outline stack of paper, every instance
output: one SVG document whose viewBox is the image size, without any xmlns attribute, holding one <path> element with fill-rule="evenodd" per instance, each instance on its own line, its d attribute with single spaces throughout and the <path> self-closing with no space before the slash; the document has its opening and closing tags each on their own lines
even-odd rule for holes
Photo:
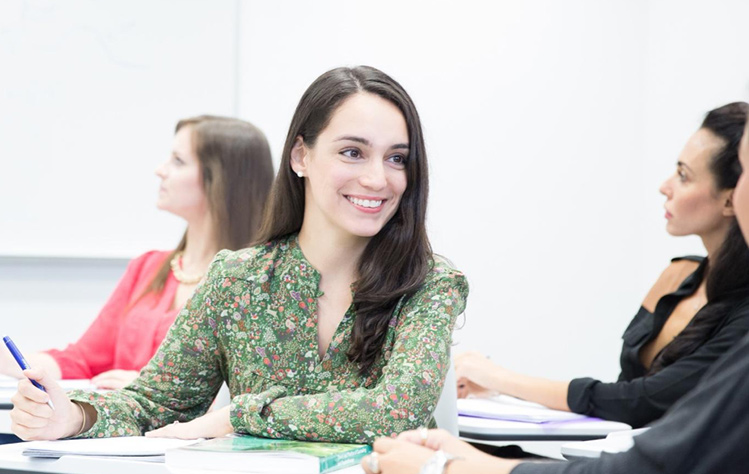
<svg viewBox="0 0 749 474">
<path fill-rule="evenodd" d="M 25 443 L 22 454 L 29 457 L 52 458 L 59 458 L 65 455 L 116 457 L 139 458 L 139 460 L 164 461 L 164 457 L 167 450 L 184 446 L 198 442 L 200 440 L 186 440 L 167 438 L 126 437 L 115 437 L 111 438 L 80 439 L 49 441 L 34 441 Z"/>
<path fill-rule="evenodd" d="M 471 398 L 458 400 L 458 415 L 503 420 L 536 423 L 541 423 L 585 419 L 584 415 L 569 412 L 550 409 L 542 405 L 525 401 L 505 395 L 502 395 L 490 398 Z"/>
</svg>

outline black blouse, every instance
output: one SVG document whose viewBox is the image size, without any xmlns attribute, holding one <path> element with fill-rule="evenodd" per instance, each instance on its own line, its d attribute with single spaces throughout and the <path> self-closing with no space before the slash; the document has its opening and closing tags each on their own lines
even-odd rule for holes
<svg viewBox="0 0 749 474">
<path fill-rule="evenodd" d="M 590 378 L 580 378 L 572 380 L 569 386 L 567 402 L 573 412 L 610 420 L 625 422 L 636 428 L 660 418 L 670 406 L 696 386 L 702 376 L 717 359 L 731 349 L 749 330 L 749 305 L 741 305 L 749 299 L 745 297 L 737 301 L 730 313 L 713 332 L 706 342 L 691 354 L 685 356 L 652 375 L 648 374 L 640 359 L 640 349 L 657 337 L 668 318 L 681 300 L 695 292 L 703 280 L 707 261 L 700 257 L 683 257 L 689 260 L 700 262 L 698 268 L 683 281 L 677 290 L 661 297 L 652 314 L 642 306 L 623 335 L 623 346 L 620 360 L 621 372 L 617 382 L 606 383 Z"/>
<path fill-rule="evenodd" d="M 598 459 L 572 462 L 528 463 L 519 465 L 512 470 L 512 474 L 704 474 L 745 474 L 749 469 L 749 451 L 747 445 L 749 431 L 749 335 L 747 335 L 713 365 L 695 389 L 674 405 L 672 409 L 648 431 L 634 438 L 634 447 L 625 453 L 604 454 Z M 749 311 L 749 302 L 744 302 L 744 311 Z"/>
</svg>

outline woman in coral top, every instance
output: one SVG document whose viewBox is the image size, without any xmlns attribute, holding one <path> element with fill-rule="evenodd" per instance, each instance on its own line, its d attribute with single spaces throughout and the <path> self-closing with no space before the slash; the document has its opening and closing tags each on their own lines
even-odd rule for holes
<svg viewBox="0 0 749 474">
<path fill-rule="evenodd" d="M 54 349 L 30 355 L 29 362 L 34 367 L 42 367 L 55 378 L 72 379 L 91 379 L 97 387 L 111 389 L 123 387 L 136 378 L 139 371 L 153 356 L 179 311 L 193 291 L 219 249 L 240 249 L 252 240 L 260 221 L 262 210 L 273 179 L 273 167 L 269 147 L 263 133 L 250 123 L 230 118 L 210 116 L 200 116 L 182 120 L 177 124 L 171 156 L 155 172 L 161 180 L 157 203 L 158 208 L 183 218 L 187 223 L 185 234 L 175 250 L 147 252 L 130 262 L 123 277 L 98 316 L 78 341 L 61 350 Z M 16 363 L 3 350 L 0 365 L 3 373 L 20 377 L 21 373 Z"/>
</svg>

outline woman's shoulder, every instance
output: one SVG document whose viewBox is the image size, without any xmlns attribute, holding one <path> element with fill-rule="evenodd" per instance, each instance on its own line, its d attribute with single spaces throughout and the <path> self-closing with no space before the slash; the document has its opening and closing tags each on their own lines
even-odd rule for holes
<svg viewBox="0 0 749 474">
<path fill-rule="evenodd" d="M 643 302 L 643 307 L 652 312 L 655 306 L 662 296 L 676 291 L 688 277 L 694 273 L 704 261 L 704 257 L 692 256 L 674 257 L 660 275 L 651 289 Z"/>
<path fill-rule="evenodd" d="M 429 308 L 454 317 L 464 311 L 469 291 L 468 283 L 464 274 L 455 268 L 451 262 L 443 257 L 435 255 L 433 259 L 433 263 L 422 284 L 416 292 L 403 300 L 411 308 Z"/>
<path fill-rule="evenodd" d="M 730 298 L 728 302 L 729 306 L 729 313 L 727 317 L 728 324 L 739 324 L 743 327 L 746 327 L 749 331 L 749 291 L 741 291 L 743 292 L 738 292 Z"/>
<path fill-rule="evenodd" d="M 467 289 L 468 284 L 465 275 L 459 270 L 445 257 L 438 255 L 433 255 L 433 264 L 425 279 L 424 285 L 428 286 L 436 284 L 440 282 L 448 282 L 452 281 L 455 286 Z"/>
<path fill-rule="evenodd" d="M 674 265 L 690 265 L 699 266 L 706 258 L 702 256 L 690 255 L 681 256 L 672 258 L 670 262 L 669 268 Z"/>
<path fill-rule="evenodd" d="M 170 250 L 151 250 L 146 252 L 131 260 L 131 263 L 136 263 L 140 265 L 155 264 L 160 264 L 174 251 Z"/>
<path fill-rule="evenodd" d="M 146 252 L 131 260 L 128 264 L 128 272 L 143 273 L 151 273 L 159 268 L 172 252 L 167 250 L 153 250 Z"/>
<path fill-rule="evenodd" d="M 656 283 L 665 286 L 674 287 L 671 291 L 675 291 L 684 280 L 698 269 L 698 268 L 704 261 L 706 257 L 692 256 L 684 256 L 671 259 L 670 264 L 664 269 Z"/>
<path fill-rule="evenodd" d="M 209 268 L 209 275 L 240 279 L 251 279 L 259 273 L 266 273 L 278 255 L 288 247 L 287 239 L 280 239 L 237 250 L 224 249 L 217 253 Z"/>
</svg>

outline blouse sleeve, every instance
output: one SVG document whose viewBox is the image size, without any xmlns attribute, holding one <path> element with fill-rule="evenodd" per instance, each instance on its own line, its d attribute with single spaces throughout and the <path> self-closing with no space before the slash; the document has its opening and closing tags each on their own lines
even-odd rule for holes
<svg viewBox="0 0 749 474">
<path fill-rule="evenodd" d="M 688 472 L 694 474 L 743 472 L 749 461 L 749 452 L 745 447 L 749 432 L 749 415 L 745 401 L 749 395 L 749 378 L 745 377 L 749 369 L 749 339 L 745 338 L 715 364 L 701 381 L 698 387 L 678 402 L 669 413 L 646 432 L 635 437 L 633 447 L 624 453 L 612 454 L 603 453 L 599 459 L 573 462 L 537 463 L 520 464 L 512 470 L 512 474 L 630 474 L 676 474 Z"/>
<path fill-rule="evenodd" d="M 468 287 L 464 275 L 452 271 L 425 285 L 403 306 L 395 331 L 395 338 L 390 357 L 376 385 L 347 391 L 331 391 L 310 395 L 288 396 L 284 387 L 275 385 L 261 394 L 242 394 L 233 399 L 231 407 L 231 421 L 236 431 L 266 437 L 316 440 L 320 441 L 370 443 L 378 436 L 388 436 L 429 423 L 440 394 L 449 363 L 452 330 L 457 316 L 464 310 Z"/>
<path fill-rule="evenodd" d="M 88 379 L 100 373 L 113 368 L 117 337 L 121 325 L 120 320 L 127 306 L 130 302 L 142 276 L 142 268 L 150 253 L 142 256 L 130 262 L 121 280 L 96 318 L 77 342 L 70 344 L 63 350 L 50 350 L 46 352 L 55 359 L 61 370 L 63 379 Z"/>
<path fill-rule="evenodd" d="M 640 427 L 659 418 L 680 398 L 694 388 L 704 374 L 715 361 L 732 348 L 749 330 L 749 304 L 742 304 L 729 318 L 716 334 L 694 352 L 678 360 L 655 374 L 615 383 L 606 383 L 590 378 L 579 378 L 571 381 L 568 392 L 568 405 L 572 411 L 609 420 L 625 422 L 635 427 Z"/>
<path fill-rule="evenodd" d="M 214 305 L 217 286 L 221 284 L 222 265 L 220 252 L 211 266 L 205 279 L 200 283 L 173 325 L 156 353 L 134 382 L 122 389 L 106 393 L 79 391 L 70 391 L 70 399 L 91 404 L 98 412 L 97 422 L 81 437 L 135 436 L 176 421 L 188 421 L 204 414 L 210 406 L 223 381 L 224 356 L 218 342 L 216 320 L 216 314 L 221 310 Z"/>
</svg>

